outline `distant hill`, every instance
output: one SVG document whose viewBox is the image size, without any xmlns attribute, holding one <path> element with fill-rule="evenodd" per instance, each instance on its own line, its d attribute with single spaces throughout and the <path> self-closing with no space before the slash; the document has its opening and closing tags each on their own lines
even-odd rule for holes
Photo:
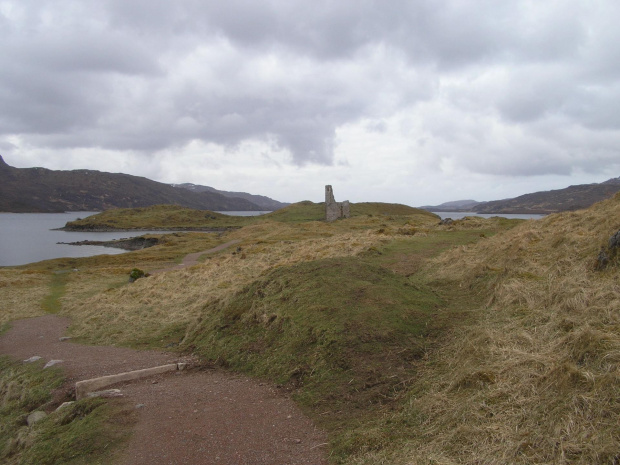
<svg viewBox="0 0 620 465">
<path fill-rule="evenodd" d="M 474 207 L 482 203 L 474 200 L 460 200 L 454 201 L 446 202 L 436 206 L 425 206 L 419 207 L 428 211 L 448 212 L 453 211 L 474 211 Z"/>
<path fill-rule="evenodd" d="M 463 201 L 448 202 L 437 206 L 425 206 L 420 208 L 430 211 L 471 211 L 484 214 L 547 214 L 565 211 L 572 211 L 587 208 L 595 203 L 612 197 L 615 193 L 620 191 L 620 177 L 611 179 L 601 183 L 575 185 L 562 189 L 536 192 L 509 199 L 485 202 L 479 202 L 467 200 Z"/>
<path fill-rule="evenodd" d="M 178 187 L 195 192 L 210 192 L 217 193 L 230 198 L 241 198 L 249 201 L 258 206 L 263 210 L 268 211 L 274 211 L 287 206 L 291 203 L 283 203 L 262 195 L 256 195 L 243 192 L 231 192 L 218 190 L 212 187 L 187 183 L 182 184 L 173 184 L 174 187 Z"/>
<path fill-rule="evenodd" d="M 160 204 L 172 204 L 201 210 L 224 211 L 259 211 L 265 209 L 246 199 L 226 196 L 215 192 L 195 192 L 133 175 L 86 170 L 58 171 L 41 168 L 15 168 L 8 165 L 0 155 L 0 211 L 9 212 L 52 212 L 75 211 L 100 211 L 115 208 L 143 207 Z"/>
</svg>

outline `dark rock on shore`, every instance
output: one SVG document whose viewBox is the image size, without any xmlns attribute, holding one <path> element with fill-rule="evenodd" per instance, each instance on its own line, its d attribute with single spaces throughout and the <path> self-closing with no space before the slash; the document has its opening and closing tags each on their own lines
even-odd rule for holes
<svg viewBox="0 0 620 465">
<path fill-rule="evenodd" d="M 102 246 L 106 247 L 119 248 L 125 250 L 139 250 L 157 245 L 160 243 L 159 239 L 154 237 L 146 237 L 140 236 L 127 239 L 122 239 L 110 241 L 93 241 L 87 240 L 69 243 L 59 242 L 59 244 L 76 245 L 76 246 L 87 245 Z"/>
</svg>

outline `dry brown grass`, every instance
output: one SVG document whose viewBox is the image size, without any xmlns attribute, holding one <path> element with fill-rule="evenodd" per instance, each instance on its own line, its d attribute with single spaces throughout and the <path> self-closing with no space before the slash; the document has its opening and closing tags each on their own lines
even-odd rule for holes
<svg viewBox="0 0 620 465">
<path fill-rule="evenodd" d="M 191 268 L 159 274 L 122 287 L 110 289 L 87 298 L 83 297 L 94 289 L 87 283 L 87 290 L 77 284 L 69 285 L 63 301 L 63 313 L 71 316 L 73 320 L 72 333 L 91 342 L 133 344 L 165 336 L 171 332 L 176 336 L 175 328 L 184 328 L 201 314 L 202 309 L 213 301 L 229 298 L 233 293 L 257 278 L 265 271 L 281 266 L 317 259 L 355 255 L 377 243 L 381 238 L 369 231 L 352 232 L 330 237 L 290 240 L 276 240 L 283 236 L 296 238 L 295 229 L 276 232 L 267 225 L 251 226 L 249 231 L 233 233 L 226 237 L 226 241 L 236 237 L 243 239 L 241 252 L 232 254 L 235 248 L 226 250 L 212 256 L 207 256 L 204 262 Z M 258 241 L 248 239 L 256 236 L 265 238 Z"/>
<path fill-rule="evenodd" d="M 438 293 L 450 302 L 448 310 L 460 313 L 449 334 L 442 336 L 440 348 L 429 352 L 403 404 L 372 425 L 359 425 L 356 442 L 367 435 L 369 441 L 347 462 L 354 464 L 617 464 L 620 459 L 620 273 L 618 266 L 595 272 L 594 265 L 599 249 L 620 226 L 620 195 L 585 211 L 561 214 L 524 223 L 507 232 L 483 238 L 474 245 L 454 247 L 412 277 L 436 287 Z M 134 344 L 181 338 L 187 326 L 198 319 L 205 308 L 228 298 L 273 268 L 323 258 L 352 256 L 392 241 L 412 241 L 438 230 L 443 234 L 465 230 L 504 228 L 501 220 L 469 220 L 451 228 L 427 223 L 415 224 L 405 219 L 388 220 L 384 217 L 365 217 L 331 223 L 272 224 L 267 222 L 246 227 L 218 238 L 217 243 L 239 238 L 242 250 L 229 249 L 203 258 L 205 262 L 185 270 L 168 272 L 127 284 L 127 264 L 152 266 L 161 262 L 158 250 L 139 252 L 131 258 L 92 259 L 91 266 L 68 277 L 62 312 L 73 317 L 73 333 L 92 342 Z M 46 294 L 49 275 L 11 276 L 12 270 L 1 270 L 0 283 L 31 279 L 7 290 L 0 285 L 0 295 L 21 296 L 32 303 L 17 311 L 24 313 Z M 186 252 L 207 249 L 187 239 Z M 180 256 L 174 245 L 166 261 Z M 472 310 L 467 320 L 459 318 L 463 309 Z M 215 245 L 216 239 L 209 238 L 204 244 Z"/>
<path fill-rule="evenodd" d="M 43 272 L 36 272 L 24 270 L 4 269 L 0 269 L 0 325 L 15 319 L 39 316 L 44 313 L 41 306 L 43 300 L 49 291 L 50 274 Z"/>
<path fill-rule="evenodd" d="M 453 250 L 436 259 L 432 273 L 437 282 L 486 296 L 486 304 L 477 310 L 474 323 L 454 331 L 443 347 L 428 363 L 421 379 L 412 390 L 408 407 L 395 416 L 416 418 L 418 435 L 403 446 L 384 452 L 359 457 L 357 463 L 432 464 L 510 464 L 514 463 L 561 464 L 617 464 L 620 460 L 620 272 L 616 267 L 602 272 L 593 271 L 598 249 L 620 228 L 620 195 L 584 211 L 554 215 L 538 221 L 526 223 L 504 234 Z"/>
</svg>

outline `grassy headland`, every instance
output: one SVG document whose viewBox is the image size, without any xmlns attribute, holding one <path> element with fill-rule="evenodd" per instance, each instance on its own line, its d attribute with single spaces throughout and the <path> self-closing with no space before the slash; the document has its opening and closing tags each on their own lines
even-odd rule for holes
<svg viewBox="0 0 620 465">
<path fill-rule="evenodd" d="M 221 230 L 238 228 L 244 226 L 270 221 L 290 223 L 295 223 L 313 221 L 320 221 L 324 219 L 324 204 L 307 201 L 303 201 L 264 215 L 247 217 L 231 216 L 205 210 L 196 210 L 174 205 L 159 205 L 141 208 L 108 210 L 92 216 L 67 223 L 65 229 L 70 230 L 160 230 Z M 359 203 L 351 205 L 351 217 L 382 215 L 407 216 L 430 220 L 438 217 L 434 214 L 418 209 L 404 205 L 380 203 Z"/>
<path fill-rule="evenodd" d="M 64 274 L 64 294 L 58 295 L 60 313 L 72 317 L 72 333 L 84 341 L 144 347 L 173 347 L 198 354 L 206 363 L 268 379 L 290 390 L 305 411 L 330 433 L 331 461 L 346 464 L 615 463 L 620 449 L 620 311 L 619 268 L 615 260 L 603 271 L 594 270 L 598 250 L 620 227 L 620 195 L 587 210 L 551 216 L 539 221 L 470 218 L 439 226 L 436 216 L 407 207 L 382 204 L 353 204 L 352 219 L 323 223 L 321 205 L 306 201 L 258 218 L 205 218 L 205 211 L 169 219 L 177 207 L 151 207 L 129 215 L 119 210 L 90 218 L 90 224 L 142 229 L 175 226 L 203 228 L 210 221 L 235 229 L 219 234 L 181 233 L 163 235 L 158 246 L 122 255 L 57 260 L 0 271 L 0 283 L 12 281 L 18 286 L 0 285 L 0 291 L 18 302 L 4 321 L 39 312 L 54 271 L 76 268 L 80 271 Z M 241 241 L 233 248 L 205 256 L 199 265 L 126 283 L 129 270 L 135 266 L 148 271 L 179 261 L 184 254 L 204 250 L 232 239 Z"/>
</svg>

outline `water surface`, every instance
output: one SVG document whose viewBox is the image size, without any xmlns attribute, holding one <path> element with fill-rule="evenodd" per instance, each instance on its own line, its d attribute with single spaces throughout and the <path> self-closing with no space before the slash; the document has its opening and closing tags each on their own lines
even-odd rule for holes
<svg viewBox="0 0 620 465">
<path fill-rule="evenodd" d="M 271 213 L 271 211 L 218 211 L 215 213 L 218 213 L 231 216 L 257 216 L 269 213 Z"/>
<path fill-rule="evenodd" d="M 511 219 L 539 219 L 544 217 L 547 215 L 539 214 L 497 214 L 499 213 L 491 214 L 484 214 L 473 212 L 431 212 L 441 217 L 441 219 L 450 218 L 454 220 L 461 219 L 468 216 L 480 217 L 484 218 L 501 217 Z"/>
<path fill-rule="evenodd" d="M 56 242 L 74 242 L 86 240 L 105 241 L 123 238 L 133 237 L 149 233 L 149 231 L 129 232 L 79 232 L 57 231 L 52 229 L 64 227 L 67 222 L 86 217 L 99 212 L 70 212 L 68 213 L 0 213 L 0 266 L 15 266 L 50 259 L 66 257 L 76 258 L 104 254 L 116 254 L 125 253 L 125 250 L 99 246 L 75 246 L 62 244 Z"/>
</svg>

